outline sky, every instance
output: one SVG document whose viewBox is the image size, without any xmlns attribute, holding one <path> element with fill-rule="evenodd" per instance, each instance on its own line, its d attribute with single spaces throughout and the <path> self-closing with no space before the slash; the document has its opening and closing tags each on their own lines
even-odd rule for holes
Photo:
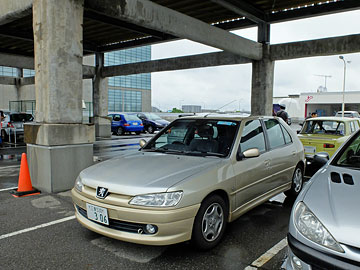
<svg viewBox="0 0 360 270">
<path fill-rule="evenodd" d="M 179 108 L 183 105 L 200 105 L 205 109 L 237 110 L 250 110 L 251 78 L 251 64 L 225 66 L 152 73 L 152 105 L 166 111 L 174 107 Z M 319 87 L 325 85 L 325 77 L 315 75 L 323 75 L 332 76 L 326 80 L 327 91 L 343 91 L 344 64 L 337 54 L 333 56 L 317 57 L 278 61 L 275 62 L 274 97 L 284 97 L 290 94 L 298 94 L 306 92 L 316 92 Z M 331 37 L 360 33 L 360 10 L 299 20 L 271 25 L 271 38 L 270 43 L 274 44 Z M 187 40 L 180 40 L 152 46 L 152 60 L 219 51 L 218 49 Z M 352 61 L 346 65 L 346 80 L 345 91 L 360 91 L 360 53 L 343 55 L 346 61 Z M 256 41 L 257 37 L 257 28 L 253 27 L 248 29 L 233 31 L 237 35 Z"/>
</svg>

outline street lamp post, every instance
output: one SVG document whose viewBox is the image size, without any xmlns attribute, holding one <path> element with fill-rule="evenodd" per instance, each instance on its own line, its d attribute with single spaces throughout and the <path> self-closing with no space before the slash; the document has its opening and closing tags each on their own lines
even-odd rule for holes
<svg viewBox="0 0 360 270">
<path fill-rule="evenodd" d="M 343 56 L 339 56 L 339 60 L 340 59 L 343 61 L 344 65 L 344 71 L 343 86 L 343 91 L 342 106 L 342 117 L 344 117 L 345 103 L 345 87 L 346 71 L 346 62 Z M 350 62 L 349 60 L 348 63 Z"/>
</svg>

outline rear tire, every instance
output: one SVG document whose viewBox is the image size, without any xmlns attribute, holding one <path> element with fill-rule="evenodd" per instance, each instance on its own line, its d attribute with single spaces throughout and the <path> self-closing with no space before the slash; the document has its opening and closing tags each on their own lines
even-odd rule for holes
<svg viewBox="0 0 360 270">
<path fill-rule="evenodd" d="M 194 221 L 192 235 L 192 242 L 198 249 L 202 250 L 206 250 L 214 248 L 221 241 L 225 231 L 227 222 L 228 214 L 228 208 L 224 200 L 221 196 L 217 195 L 212 195 L 203 201 Z"/>
<path fill-rule="evenodd" d="M 122 127 L 118 127 L 117 131 L 117 135 L 119 135 L 119 136 L 124 134 L 124 128 Z"/>
<path fill-rule="evenodd" d="M 304 170 L 302 165 L 298 164 L 293 174 L 292 181 L 292 185 L 290 190 L 284 192 L 284 194 L 288 197 L 292 198 L 296 198 L 301 191 L 303 186 L 304 174 Z"/>
<path fill-rule="evenodd" d="M 136 135 L 140 135 L 141 133 L 142 132 L 138 131 L 134 133 L 136 133 Z"/>
</svg>

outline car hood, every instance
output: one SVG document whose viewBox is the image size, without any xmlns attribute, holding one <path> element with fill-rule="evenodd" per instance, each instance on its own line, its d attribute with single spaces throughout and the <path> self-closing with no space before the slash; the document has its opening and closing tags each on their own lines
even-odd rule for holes
<svg viewBox="0 0 360 270">
<path fill-rule="evenodd" d="M 338 242 L 360 248 L 360 235 L 359 231 L 360 215 L 358 210 L 360 205 L 360 171 L 346 168 L 336 167 L 330 165 L 315 175 L 311 185 L 303 200 L 309 208 L 318 218 Z M 331 173 L 335 173 L 341 175 L 341 183 L 336 183 L 331 180 Z M 344 183 L 343 176 L 345 174 L 352 176 L 354 184 L 351 185 Z"/>
<path fill-rule="evenodd" d="M 170 187 L 183 180 L 199 172 L 208 168 L 212 168 L 221 162 L 221 159 L 214 157 L 203 157 L 176 155 L 151 152 L 142 152 L 138 151 L 124 156 L 111 159 L 87 168 L 79 174 L 84 184 L 93 188 L 97 188 L 99 186 L 108 188 L 110 193 L 114 193 L 132 196 L 139 194 L 166 192 Z"/>
<path fill-rule="evenodd" d="M 149 120 L 152 122 L 159 125 L 164 125 L 165 126 L 169 124 L 170 123 L 166 120 Z"/>
</svg>

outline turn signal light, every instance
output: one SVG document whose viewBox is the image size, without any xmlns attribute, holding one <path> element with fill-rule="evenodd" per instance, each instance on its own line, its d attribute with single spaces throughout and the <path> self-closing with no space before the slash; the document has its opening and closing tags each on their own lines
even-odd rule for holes
<svg viewBox="0 0 360 270">
<path fill-rule="evenodd" d="M 125 122 L 124 126 L 130 126 L 130 124 L 126 123 Z"/>
<path fill-rule="evenodd" d="M 326 148 L 335 148 L 335 145 L 333 144 L 324 144 L 323 147 Z"/>
</svg>

